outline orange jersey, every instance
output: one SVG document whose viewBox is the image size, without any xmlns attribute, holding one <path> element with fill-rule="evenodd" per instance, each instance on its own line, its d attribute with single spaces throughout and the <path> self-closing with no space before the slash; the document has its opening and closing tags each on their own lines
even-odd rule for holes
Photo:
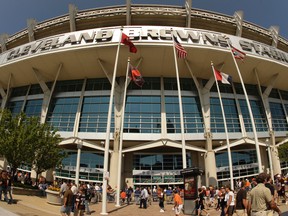
<svg viewBox="0 0 288 216">
<path fill-rule="evenodd" d="M 126 198 L 126 192 L 122 191 L 124 192 L 121 192 L 120 196 L 123 200 L 124 199 Z"/>
<path fill-rule="evenodd" d="M 184 204 L 183 203 L 182 199 L 179 194 L 175 194 L 174 197 L 174 202 L 178 205 Z"/>
</svg>

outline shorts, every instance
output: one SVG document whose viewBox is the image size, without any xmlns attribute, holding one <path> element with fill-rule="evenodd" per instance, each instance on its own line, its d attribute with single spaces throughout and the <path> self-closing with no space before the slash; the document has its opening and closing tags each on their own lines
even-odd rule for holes
<svg viewBox="0 0 288 216">
<path fill-rule="evenodd" d="M 62 213 L 67 213 L 65 214 L 70 215 L 72 208 L 72 206 L 66 206 L 62 205 L 60 209 L 61 214 Z"/>
<path fill-rule="evenodd" d="M 175 209 L 175 214 L 178 215 L 180 214 L 183 207 L 183 204 L 181 204 L 177 207 L 175 207 L 175 208 L 174 211 Z"/>
</svg>

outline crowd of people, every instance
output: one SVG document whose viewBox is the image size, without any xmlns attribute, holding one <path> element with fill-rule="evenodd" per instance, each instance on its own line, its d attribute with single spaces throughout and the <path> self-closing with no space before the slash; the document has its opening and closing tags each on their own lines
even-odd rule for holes
<svg viewBox="0 0 288 216">
<path fill-rule="evenodd" d="M 286 197 L 286 188 L 288 184 L 287 178 L 282 175 L 278 174 L 273 177 L 261 172 L 258 176 L 248 179 L 239 179 L 234 183 L 236 189 L 232 190 L 229 185 L 219 187 L 215 186 L 203 186 L 197 189 L 197 199 L 194 200 L 192 206 L 195 206 L 194 211 L 196 216 L 205 215 L 209 216 L 207 209 L 215 208 L 219 213 L 220 216 L 231 216 L 235 214 L 238 216 L 244 216 L 248 215 L 255 216 L 272 216 L 276 213 L 281 214 L 281 210 L 277 207 L 282 203 L 287 205 L 288 201 Z M 115 202 L 118 195 L 121 201 L 121 205 L 134 203 L 140 206 L 138 208 L 146 209 L 154 202 L 158 202 L 159 207 L 159 211 L 164 213 L 167 204 L 174 204 L 173 210 L 175 211 L 175 216 L 179 215 L 183 206 L 184 189 L 178 186 L 174 188 L 156 185 L 152 188 L 144 186 L 134 188 L 127 186 L 121 190 L 119 194 L 117 194 L 118 191 L 114 189 L 108 183 L 107 190 L 107 202 Z M 73 212 L 75 216 L 89 215 L 91 212 L 89 206 L 90 203 L 97 203 L 102 201 L 102 188 L 101 184 L 84 182 L 78 185 L 64 180 L 61 184 L 59 195 L 64 200 L 60 210 L 62 216 L 66 216 Z M 11 189 L 14 181 L 18 181 L 24 184 L 28 182 L 30 176 L 22 172 L 18 172 L 13 176 L 6 170 L 0 171 L 0 199 L 10 204 L 14 203 Z M 44 177 L 40 177 L 37 186 L 42 191 L 44 196 L 48 185 Z"/>
<path fill-rule="evenodd" d="M 90 216 L 91 212 L 89 206 L 90 202 L 96 203 L 102 200 L 102 186 L 98 184 L 87 183 L 83 183 L 78 186 L 74 184 L 65 180 L 61 185 L 59 194 L 63 199 L 63 204 L 60 209 L 61 215 L 64 216 L 70 216 L 72 212 L 76 216 L 83 216 L 85 212 L 85 214 Z M 170 200 L 171 204 L 174 204 L 173 210 L 175 211 L 175 215 L 178 216 L 182 210 L 183 204 L 182 198 L 183 196 L 183 190 L 176 186 L 173 190 L 170 187 L 166 189 L 159 187 L 159 185 L 156 189 L 156 185 L 151 191 L 150 187 L 138 187 L 134 190 L 131 186 L 127 187 L 121 190 L 119 195 L 121 200 L 121 205 L 127 204 L 128 205 L 133 202 L 139 206 L 139 208 L 147 209 L 148 206 L 152 204 L 152 201 L 156 201 L 160 203 L 159 204 L 160 212 L 165 212 L 164 203 L 166 199 Z M 108 183 L 107 190 L 107 202 L 116 202 L 117 193 Z"/>
<path fill-rule="evenodd" d="M 282 203 L 287 205 L 288 201 L 285 194 L 287 185 L 286 177 L 279 174 L 273 177 L 265 173 L 261 173 L 254 178 L 248 179 L 238 179 L 235 186 L 235 190 L 231 190 L 230 185 L 219 187 L 208 186 L 206 189 L 205 185 L 198 189 L 198 195 L 195 206 L 196 215 L 209 215 L 206 208 L 214 208 L 218 211 L 220 216 L 232 216 L 234 213 L 238 216 L 245 216 L 249 215 L 254 216 L 272 216 L 276 213 L 281 214 L 281 210 L 277 207 Z"/>
</svg>

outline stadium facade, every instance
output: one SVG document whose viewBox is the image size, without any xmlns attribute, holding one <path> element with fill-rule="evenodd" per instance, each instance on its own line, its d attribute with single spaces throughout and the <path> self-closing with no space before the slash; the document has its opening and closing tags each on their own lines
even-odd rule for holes
<svg viewBox="0 0 288 216">
<path fill-rule="evenodd" d="M 131 185 L 172 185 L 183 184 L 181 169 L 188 167 L 199 167 L 205 171 L 202 179 L 206 185 L 254 176 L 261 171 L 267 171 L 273 174 L 284 172 L 288 167 L 286 163 L 280 163 L 277 148 L 287 141 L 288 117 L 288 87 L 287 83 L 288 65 L 288 41 L 278 34 L 279 30 L 276 26 L 266 29 L 243 20 L 243 13 L 239 10 L 232 16 L 192 8 L 188 0 L 185 7 L 160 5 L 134 5 L 127 1 L 127 5 L 78 11 L 74 5 L 70 5 L 68 14 L 38 23 L 31 18 L 26 29 L 10 36 L 1 34 L 0 72 L 1 108 L 9 108 L 14 114 L 23 111 L 28 115 L 40 116 L 42 122 L 49 122 L 57 128 L 63 139 L 60 145 L 69 153 L 69 157 L 63 160 L 63 166 L 53 171 L 54 177 L 103 183 L 103 175 L 112 187 L 116 187 L 121 176 L 122 186 L 125 182 Z M 131 64 L 141 72 L 145 82 L 141 88 L 126 76 Z M 214 68 L 231 76 L 233 81 L 230 85 L 220 83 L 218 92 L 211 63 Z M 186 58 L 177 58 L 175 52 L 173 34 L 188 53 Z M 128 47 L 120 43 L 122 32 L 129 37 L 137 49 L 137 53 L 130 53 Z M 243 60 L 235 59 L 231 50 L 231 46 L 247 54 Z M 30 167 L 24 165 L 18 169 L 31 172 Z"/>
</svg>

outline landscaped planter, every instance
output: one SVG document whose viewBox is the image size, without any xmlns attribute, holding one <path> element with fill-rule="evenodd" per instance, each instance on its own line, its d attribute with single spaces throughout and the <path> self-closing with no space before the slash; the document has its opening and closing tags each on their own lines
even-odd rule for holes
<svg viewBox="0 0 288 216">
<path fill-rule="evenodd" d="M 38 189 L 23 188 L 21 187 L 13 187 L 13 194 L 18 195 L 22 195 L 37 196 L 43 196 L 43 191 L 42 191 Z"/>
<path fill-rule="evenodd" d="M 63 200 L 64 199 L 60 198 L 59 191 L 53 191 L 46 189 L 48 190 L 45 190 L 47 197 L 47 203 L 55 205 L 61 205 L 63 204 Z"/>
</svg>

